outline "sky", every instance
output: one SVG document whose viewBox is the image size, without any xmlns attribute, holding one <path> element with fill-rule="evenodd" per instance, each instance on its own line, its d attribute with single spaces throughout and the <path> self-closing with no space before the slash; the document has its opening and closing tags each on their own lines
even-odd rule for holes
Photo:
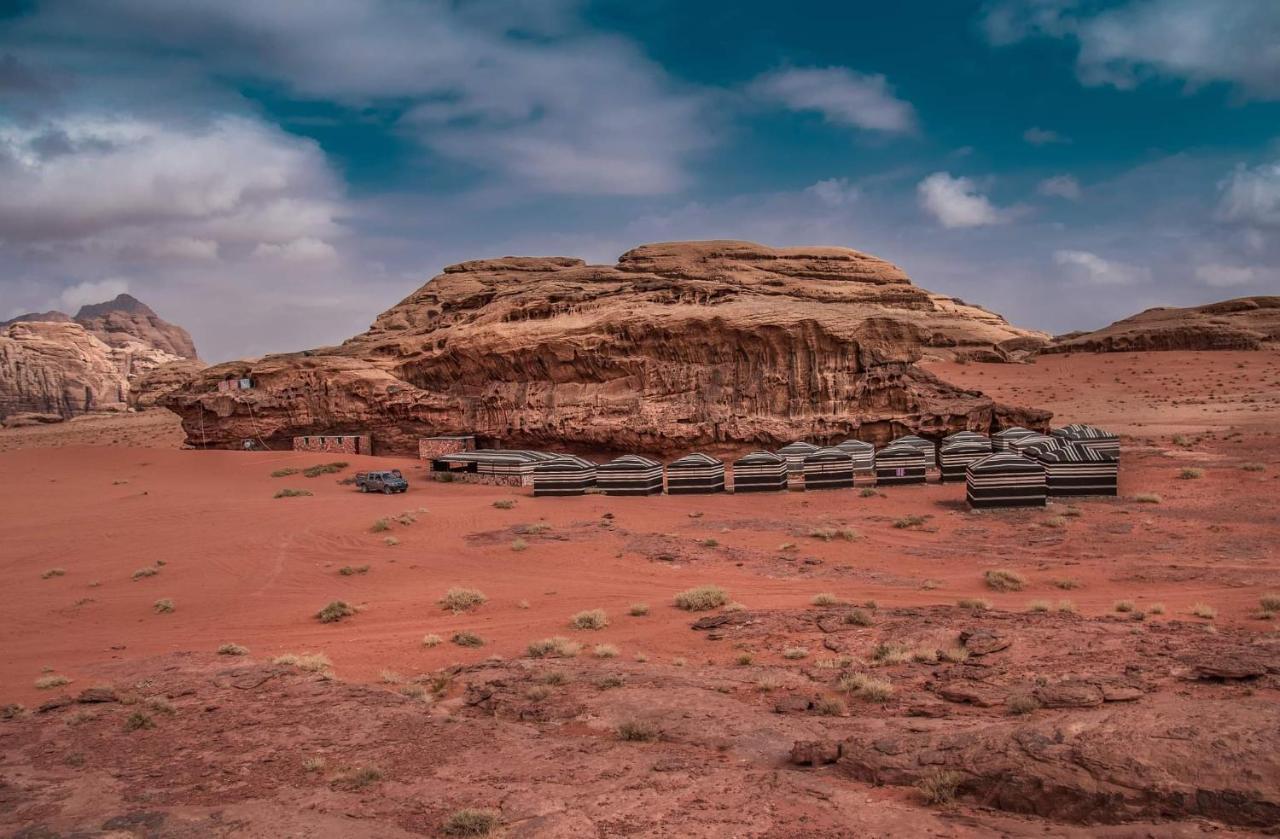
<svg viewBox="0 0 1280 839">
<path fill-rule="evenodd" d="M 1054 332 L 1095 328 L 1151 306 L 1196 304 L 1254 294 L 1280 294 L 1280 0 L 790 0 L 785 4 L 755 0 L 321 0 L 272 4 L 254 0 L 0 0 L 0 317 L 101 301 L 126 290 L 192 333 L 204 359 L 215 361 L 340 343 L 454 261 L 506 255 L 567 255 L 607 264 L 638 243 L 730 237 L 774 245 L 842 245 L 872 253 L 901 265 L 920 286 L 996 310 L 1018 325 Z"/>
</svg>

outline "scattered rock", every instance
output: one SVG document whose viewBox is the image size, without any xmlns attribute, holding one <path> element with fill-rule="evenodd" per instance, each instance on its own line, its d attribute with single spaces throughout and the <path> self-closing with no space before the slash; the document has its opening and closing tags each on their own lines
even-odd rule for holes
<svg viewBox="0 0 1280 839">
<path fill-rule="evenodd" d="M 836 763 L 842 755 L 842 744 L 834 741 L 795 741 L 790 753 L 791 764 L 805 766 L 821 766 Z"/>
<path fill-rule="evenodd" d="M 90 687 L 82 691 L 77 698 L 76 701 L 83 704 L 102 703 L 112 703 L 119 702 L 120 699 L 116 691 L 108 687 Z"/>
<path fill-rule="evenodd" d="M 961 643 L 972 655 L 979 656 L 1001 651 L 1008 648 L 1012 643 L 1012 639 L 1006 635 L 990 629 L 981 628 L 971 630 L 967 629 L 961 632 L 959 638 Z"/>
<path fill-rule="evenodd" d="M 1096 684 L 1080 681 L 1066 681 L 1055 684 L 1036 688 L 1033 695 L 1045 708 L 1089 707 L 1102 704 L 1104 700 L 1103 690 Z"/>
</svg>

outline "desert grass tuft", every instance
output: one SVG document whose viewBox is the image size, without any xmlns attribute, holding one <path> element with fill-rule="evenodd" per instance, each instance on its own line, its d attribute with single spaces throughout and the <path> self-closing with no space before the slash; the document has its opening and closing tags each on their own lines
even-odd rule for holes
<svg viewBox="0 0 1280 839">
<path fill-rule="evenodd" d="M 656 727 L 651 723 L 641 720 L 633 719 L 624 721 L 617 726 L 616 732 L 619 740 L 630 742 L 651 742 L 658 739 L 659 733 Z"/>
<path fill-rule="evenodd" d="M 893 527 L 897 529 L 906 529 L 919 527 L 926 523 L 928 516 L 914 515 L 911 515 L 898 519 L 893 522 Z"/>
<path fill-rule="evenodd" d="M 500 817 L 496 811 L 486 809 L 464 808 L 453 813 L 445 820 L 441 826 L 442 833 L 447 836 L 458 837 L 471 837 L 486 836 L 493 832 L 500 824 Z"/>
<path fill-rule="evenodd" d="M 1211 620 L 1215 618 L 1217 614 L 1216 609 L 1207 604 L 1201 603 L 1197 603 L 1193 605 L 1191 612 L 1197 617 Z"/>
<path fill-rule="evenodd" d="M 435 647 L 443 643 L 443 639 L 438 634 L 429 634 L 424 635 L 421 642 L 423 646 L 430 648 Z"/>
<path fill-rule="evenodd" d="M 619 649 L 615 645 L 609 644 L 600 644 L 595 646 L 593 653 L 597 658 L 616 658 L 619 654 Z"/>
<path fill-rule="evenodd" d="M 957 607 L 979 611 L 983 611 L 991 609 L 992 605 L 990 601 L 980 598 L 964 598 L 957 601 Z"/>
<path fill-rule="evenodd" d="M 528 549 L 529 546 L 527 541 L 521 538 L 517 537 L 510 543 L 510 549 L 514 552 L 521 552 Z"/>
<path fill-rule="evenodd" d="M 917 789 L 926 803 L 932 805 L 942 805 L 951 803 L 955 799 L 960 787 L 964 780 L 964 774 L 953 770 L 936 770 L 920 778 L 916 785 Z"/>
<path fill-rule="evenodd" d="M 174 612 L 176 607 L 172 599 L 166 598 L 155 600 L 153 606 L 156 612 L 160 614 L 166 614 Z"/>
<path fill-rule="evenodd" d="M 1162 500 L 1160 495 L 1156 493 L 1140 493 L 1133 496 L 1133 500 L 1138 503 L 1156 504 L 1160 504 Z"/>
<path fill-rule="evenodd" d="M 847 528 L 815 528 L 808 531 L 808 536 L 823 541 L 829 542 L 837 539 L 850 542 L 855 541 L 860 538 L 858 533 L 855 530 Z"/>
<path fill-rule="evenodd" d="M 484 604 L 488 599 L 486 595 L 477 589 L 472 589 L 461 587 L 450 587 L 438 603 L 442 608 L 458 613 L 471 610 Z"/>
<path fill-rule="evenodd" d="M 317 619 L 323 623 L 331 623 L 338 622 L 355 614 L 355 610 L 348 604 L 344 601 L 331 601 L 316 614 Z"/>
<path fill-rule="evenodd" d="M 1280 594 L 1274 593 L 1269 593 L 1264 595 L 1260 599 L 1260 608 L 1265 612 L 1280 612 Z"/>
<path fill-rule="evenodd" d="M 249 652 L 248 648 L 238 644 L 232 643 L 226 643 L 221 645 L 217 649 L 217 654 L 227 656 L 246 656 Z"/>
<path fill-rule="evenodd" d="M 1028 611 L 1036 613 L 1046 613 L 1051 610 L 1051 606 L 1049 602 L 1045 600 L 1033 600 L 1028 605 Z"/>
<path fill-rule="evenodd" d="M 713 585 L 705 585 L 688 589 L 677 594 L 674 600 L 676 606 L 686 611 L 703 611 L 722 606 L 727 602 L 727 594 L 721 587 Z"/>
<path fill-rule="evenodd" d="M 474 648 L 483 646 L 485 642 L 479 635 L 468 631 L 458 631 L 449 639 L 457 646 Z"/>
<path fill-rule="evenodd" d="M 65 569 L 59 567 L 57 568 L 51 568 L 41 573 L 41 579 L 47 579 L 64 576 L 66 573 Z"/>
<path fill-rule="evenodd" d="M 493 502 L 492 506 L 497 509 L 508 510 L 513 509 L 516 505 L 516 500 L 512 499 L 501 499 Z"/>
<path fill-rule="evenodd" d="M 1261 472 L 1266 470 L 1265 464 L 1253 462 L 1255 463 L 1247 463 L 1242 466 L 1242 470 L 1249 472 Z"/>
<path fill-rule="evenodd" d="M 391 521 L 387 518 L 379 518 L 371 525 L 370 530 L 371 532 L 376 533 L 385 532 L 391 529 Z"/>
<path fill-rule="evenodd" d="M 555 636 L 530 643 L 527 648 L 528 655 L 533 658 L 571 658 L 576 656 L 582 648 L 580 644 L 560 636 Z"/>
<path fill-rule="evenodd" d="M 1113 607 L 1114 611 L 1121 613 L 1129 613 L 1135 611 L 1135 605 L 1132 601 L 1126 600 L 1120 600 L 1115 603 Z"/>
<path fill-rule="evenodd" d="M 132 574 L 132 579 L 136 581 L 142 579 L 155 576 L 159 573 L 158 568 L 152 567 L 145 567 L 137 570 Z"/>
<path fill-rule="evenodd" d="M 1179 473 L 1178 478 L 1182 480 L 1193 480 L 1201 478 L 1204 476 L 1204 470 L 1197 468 L 1185 468 Z"/>
<path fill-rule="evenodd" d="M 984 580 L 987 586 L 993 590 L 1004 592 L 1022 590 L 1025 584 L 1025 578 L 1016 572 L 1008 569 L 990 569 L 984 572 Z"/>
<path fill-rule="evenodd" d="M 606 612 L 602 609 L 594 609 L 578 612 L 571 617 L 570 623 L 573 628 L 580 630 L 599 630 L 607 627 L 609 623 Z"/>
<path fill-rule="evenodd" d="M 34 685 L 36 689 L 44 690 L 62 686 L 69 684 L 72 680 L 64 676 L 58 675 L 46 675 L 35 680 Z"/>
<path fill-rule="evenodd" d="M 300 497 L 304 497 L 314 495 L 310 491 L 302 489 L 284 488 L 277 491 L 273 497 L 277 499 L 281 498 Z"/>
<path fill-rule="evenodd" d="M 649 606 L 644 603 L 632 603 L 628 610 L 628 614 L 635 617 L 645 616 L 649 614 Z"/>
<path fill-rule="evenodd" d="M 860 608 L 853 608 L 843 614 L 843 622 L 848 625 L 867 627 L 874 624 L 874 620 L 871 614 L 867 610 Z"/>
<path fill-rule="evenodd" d="M 813 606 L 826 607 L 837 605 L 840 601 L 833 593 L 827 592 L 823 592 L 813 596 L 810 601 Z"/>
<path fill-rule="evenodd" d="M 796 660 L 805 658 L 808 654 L 807 650 L 801 647 L 788 647 L 782 651 L 782 658 L 790 660 Z"/>
<path fill-rule="evenodd" d="M 308 672 L 324 672 L 331 668 L 332 664 L 328 657 L 322 653 L 305 653 L 299 654 L 287 653 L 273 659 L 273 663 L 282 666 L 290 666 Z"/>
<path fill-rule="evenodd" d="M 1024 693 L 1010 695 L 1006 700 L 1006 708 L 1010 714 L 1017 715 L 1022 715 L 1033 712 L 1041 707 L 1041 703 L 1033 695 Z"/>
<path fill-rule="evenodd" d="M 360 575 L 368 573 L 370 569 L 370 565 L 363 565 L 359 566 L 344 566 L 340 568 L 338 573 L 343 576 L 347 576 Z"/>
<path fill-rule="evenodd" d="M 886 701 L 892 697 L 894 691 L 892 684 L 888 679 L 878 678 L 865 673 L 854 672 L 843 675 L 838 682 L 840 689 L 867 701 Z"/>
</svg>

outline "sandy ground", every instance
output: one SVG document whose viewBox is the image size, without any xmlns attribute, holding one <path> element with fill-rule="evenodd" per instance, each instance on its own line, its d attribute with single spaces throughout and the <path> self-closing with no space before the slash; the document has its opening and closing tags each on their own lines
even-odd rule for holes
<svg viewBox="0 0 1280 839">
<path fill-rule="evenodd" d="M 518 659 L 532 640 L 555 635 L 615 646 L 630 668 L 729 668 L 742 653 L 738 645 L 708 644 L 671 600 L 683 588 L 714 582 L 753 612 L 803 614 L 818 593 L 887 610 L 951 605 L 961 598 L 986 598 L 997 612 L 1026 612 L 1034 601 L 1071 601 L 1081 617 L 1114 619 L 1116 601 L 1130 600 L 1151 624 L 1209 626 L 1240 637 L 1274 637 L 1277 621 L 1260 618 L 1259 596 L 1280 590 L 1280 460 L 1275 427 L 1280 414 L 1280 355 L 1273 353 L 1158 353 L 1048 357 L 1029 365 L 932 364 L 940 376 L 1011 402 L 1051 408 L 1062 422 L 1087 420 L 1125 433 L 1119 498 L 1078 500 L 1035 511 L 969 512 L 961 485 L 890 488 L 865 497 L 857 490 L 753 496 L 534 499 L 523 490 L 428 482 L 411 459 L 353 457 L 339 475 L 272 477 L 272 472 L 331 460 L 310 454 L 178 450 L 167 414 L 155 413 L 0 433 L 0 566 L 9 596 L 0 629 L 0 701 L 36 705 L 53 693 L 34 686 L 43 675 L 65 675 L 72 691 L 110 679 L 114 671 L 183 652 L 209 655 L 222 643 L 242 644 L 258 662 L 286 653 L 324 652 L 341 681 L 376 685 L 388 674 L 431 673 L 453 665 L 482 666 L 489 656 Z M 394 466 L 404 469 L 413 486 L 404 496 L 361 495 L 337 480 L 359 469 Z M 489 601 L 474 612 L 455 614 L 437 604 L 451 586 L 477 587 Z M 784 633 L 751 650 L 756 664 L 791 670 Z M 1013 569 L 1027 580 L 1020 592 L 992 592 L 983 581 L 984 570 Z M 605 609 L 609 626 L 597 631 L 572 630 L 569 618 L 585 609 Z M 360 610 L 345 622 L 321 624 L 314 613 L 336 599 Z M 484 646 L 465 649 L 447 640 L 463 631 L 480 635 Z M 309 497 L 274 498 L 283 488 L 306 489 Z M 1213 621 L 1191 614 L 1199 603 L 1217 612 Z M 828 541 L 812 534 L 822 529 L 852 532 Z M 650 606 L 645 617 L 627 614 L 636 602 Z M 895 526 L 908 516 L 926 517 L 919 526 Z M 1179 479 L 1186 468 L 1204 470 L 1199 479 Z M 1158 493 L 1160 503 L 1138 503 L 1142 493 Z M 422 645 L 428 633 L 445 639 L 436 647 Z M 866 824 L 877 835 L 892 835 L 889 826 Z M 157 612 L 160 599 L 171 600 L 173 612 Z"/>
</svg>

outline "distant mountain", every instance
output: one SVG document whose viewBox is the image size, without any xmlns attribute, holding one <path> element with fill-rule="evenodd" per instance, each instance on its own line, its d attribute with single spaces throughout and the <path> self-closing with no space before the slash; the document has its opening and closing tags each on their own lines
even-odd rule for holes
<svg viewBox="0 0 1280 839">
<path fill-rule="evenodd" d="M 201 369 L 193 341 L 185 329 L 167 322 L 132 295 L 122 294 L 110 301 L 81 307 L 74 318 L 60 311 L 24 314 L 0 324 L 0 418 L 19 413 L 53 414 L 64 417 L 90 412 L 123 410 L 138 403 L 132 396 L 135 384 L 147 373 L 180 360 L 184 363 L 146 386 L 147 402 L 153 404 L 157 387 L 164 385 L 180 371 Z"/>
<path fill-rule="evenodd" d="M 1180 308 L 1170 307 L 1152 308 L 1092 332 L 1076 332 L 1056 337 L 1043 353 L 1184 350 L 1253 350 L 1280 345 L 1280 295 L 1239 298 L 1195 307 Z"/>
</svg>

